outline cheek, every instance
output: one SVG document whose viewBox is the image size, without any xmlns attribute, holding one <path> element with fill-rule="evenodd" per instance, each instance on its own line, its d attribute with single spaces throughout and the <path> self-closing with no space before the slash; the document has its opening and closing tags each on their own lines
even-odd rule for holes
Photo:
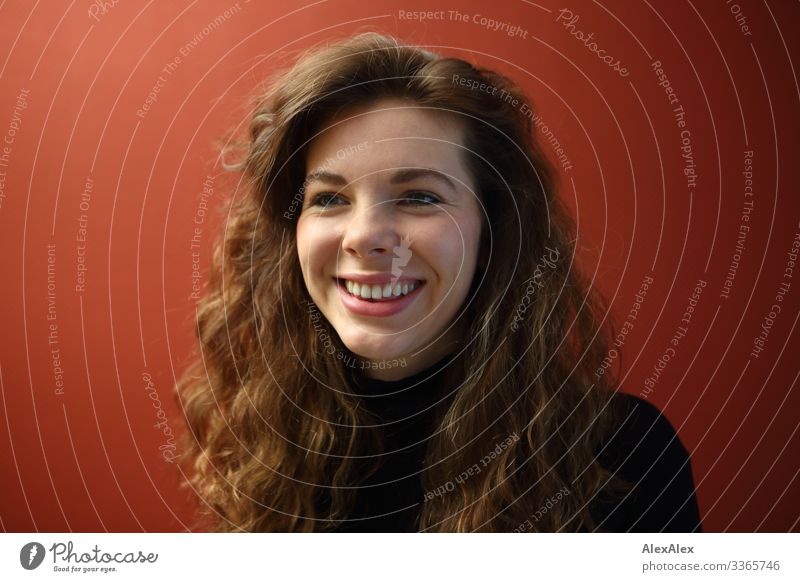
<svg viewBox="0 0 800 582">
<path fill-rule="evenodd" d="M 301 217 L 297 225 L 297 254 L 306 284 L 309 289 L 314 287 L 318 288 L 330 282 L 329 277 L 338 270 L 336 264 L 337 259 L 342 259 L 339 251 L 340 241 L 336 234 L 336 229 L 322 221 L 314 217 L 305 220 Z"/>
<path fill-rule="evenodd" d="M 469 283 L 476 264 L 479 245 L 480 224 L 472 221 L 460 221 L 455 224 L 451 222 L 437 233 L 434 243 L 434 250 L 438 262 L 448 286 L 463 287 L 465 279 Z"/>
<path fill-rule="evenodd" d="M 324 268 L 332 243 L 329 236 L 326 237 L 326 232 L 317 220 L 301 218 L 297 226 L 296 243 L 298 256 L 303 274 L 307 287 L 312 287 Z M 332 254 L 335 258 L 335 248 Z"/>
<path fill-rule="evenodd" d="M 309 238 L 311 231 L 310 226 L 310 221 L 303 216 L 301 216 L 297 222 L 296 231 L 296 241 L 298 252 L 302 259 L 302 256 L 309 243 Z"/>
</svg>

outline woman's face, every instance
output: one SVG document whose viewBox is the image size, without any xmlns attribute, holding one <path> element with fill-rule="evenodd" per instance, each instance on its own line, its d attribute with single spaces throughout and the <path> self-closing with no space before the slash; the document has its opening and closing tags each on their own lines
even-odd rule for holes
<svg viewBox="0 0 800 582">
<path fill-rule="evenodd" d="M 463 157 L 461 125 L 452 117 L 397 100 L 382 100 L 368 107 L 350 109 L 328 123 L 310 145 L 307 157 L 303 207 L 297 225 L 297 245 L 304 281 L 312 299 L 350 351 L 372 364 L 365 372 L 373 377 L 391 380 L 423 370 L 451 352 L 464 333 L 462 325 L 452 325 L 469 292 L 477 264 L 483 212 Z"/>
</svg>

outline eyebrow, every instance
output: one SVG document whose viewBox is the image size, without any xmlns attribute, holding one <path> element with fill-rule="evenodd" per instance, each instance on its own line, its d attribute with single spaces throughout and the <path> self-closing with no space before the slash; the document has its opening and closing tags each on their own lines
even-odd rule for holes
<svg viewBox="0 0 800 582">
<path fill-rule="evenodd" d="M 455 192 L 457 189 L 455 183 L 446 175 L 440 171 L 429 168 L 407 168 L 396 171 L 392 176 L 390 180 L 390 184 L 404 184 L 419 178 L 433 178 L 445 184 Z M 320 170 L 310 173 L 306 178 L 305 183 L 308 184 L 315 181 L 321 181 L 340 186 L 345 186 L 350 182 L 342 176 L 325 170 Z"/>
</svg>

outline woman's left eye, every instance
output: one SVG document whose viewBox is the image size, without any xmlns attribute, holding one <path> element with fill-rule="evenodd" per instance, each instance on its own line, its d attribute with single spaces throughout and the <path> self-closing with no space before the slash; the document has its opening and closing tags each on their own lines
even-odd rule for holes
<svg viewBox="0 0 800 582">
<path fill-rule="evenodd" d="M 419 206 L 436 205 L 441 203 L 441 199 L 437 196 L 431 193 L 423 191 L 414 191 L 408 193 L 402 198 L 399 201 L 412 206 Z"/>
</svg>

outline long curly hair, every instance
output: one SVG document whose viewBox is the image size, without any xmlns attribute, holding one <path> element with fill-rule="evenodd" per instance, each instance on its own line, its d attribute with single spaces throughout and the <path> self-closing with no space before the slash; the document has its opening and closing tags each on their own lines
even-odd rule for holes
<svg viewBox="0 0 800 582">
<path fill-rule="evenodd" d="M 603 321 L 604 305 L 575 264 L 574 224 L 556 194 L 552 169 L 532 131 L 532 111 L 519 87 L 506 77 L 456 58 L 447 58 L 377 33 L 366 33 L 302 54 L 294 66 L 271 81 L 257 99 L 241 155 L 231 167 L 241 177 L 233 197 L 237 200 L 213 259 L 208 293 L 197 309 L 199 348 L 195 362 L 178 383 L 177 394 L 187 420 L 185 464 L 188 482 L 205 508 L 201 527 L 218 531 L 323 531 L 335 528 L 353 510 L 356 487 L 379 467 L 383 441 L 379 429 L 350 386 L 345 364 L 320 345 L 323 335 L 343 353 L 349 352 L 324 317 L 310 318 L 311 300 L 302 278 L 295 238 L 297 215 L 291 211 L 293 196 L 302 191 L 307 147 L 326 120 L 348 107 L 393 97 L 458 116 L 465 129 L 464 151 L 490 226 L 482 244 L 490 257 L 486 267 L 478 270 L 464 315 L 469 323 L 469 340 L 447 370 L 447 386 L 458 388 L 436 413 L 436 429 L 428 442 L 422 478 L 426 491 L 451 481 L 493 450 L 497 458 L 452 492 L 422 503 L 417 526 L 421 532 L 511 531 L 537 513 L 536 531 L 582 531 L 595 527 L 590 510 L 593 500 L 619 487 L 614 476 L 596 461 L 597 446 L 609 429 L 612 376 L 596 373 L 606 355 L 610 330 Z"/>
</svg>

